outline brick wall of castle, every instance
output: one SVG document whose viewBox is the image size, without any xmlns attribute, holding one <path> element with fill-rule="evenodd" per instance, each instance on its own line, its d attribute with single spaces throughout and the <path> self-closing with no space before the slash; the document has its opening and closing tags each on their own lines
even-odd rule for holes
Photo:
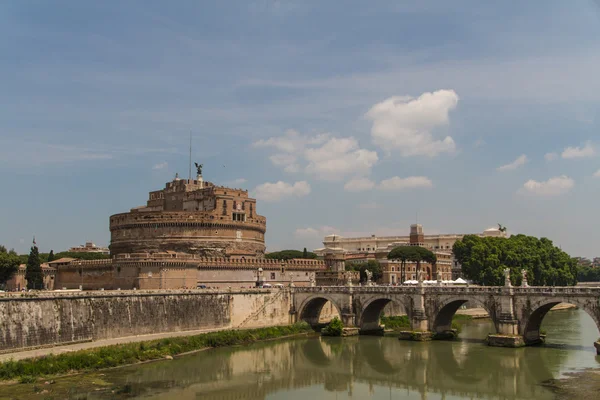
<svg viewBox="0 0 600 400">
<path fill-rule="evenodd" d="M 262 268 L 263 282 L 273 284 L 280 283 L 286 286 L 292 282 L 297 286 L 309 286 L 316 272 L 325 270 L 324 262 L 316 260 L 293 260 L 283 261 L 260 258 L 240 258 L 234 259 L 215 257 L 200 257 L 166 254 L 151 256 L 147 254 L 138 254 L 128 258 L 123 257 L 110 260 L 74 261 L 69 264 L 57 267 L 55 282 L 55 288 L 77 289 L 81 286 L 84 290 L 147 289 L 168 289 L 195 288 L 199 285 L 217 288 L 237 288 L 254 286 L 257 279 L 258 268 Z"/>
</svg>

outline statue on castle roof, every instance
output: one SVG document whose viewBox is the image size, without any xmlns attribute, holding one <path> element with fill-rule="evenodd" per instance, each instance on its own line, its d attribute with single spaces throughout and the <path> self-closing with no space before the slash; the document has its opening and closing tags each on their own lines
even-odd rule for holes
<svg viewBox="0 0 600 400">
<path fill-rule="evenodd" d="M 197 170 L 197 175 L 201 176 L 202 174 L 202 172 L 203 164 L 199 164 L 195 162 L 196 163 L 194 163 Z"/>
</svg>

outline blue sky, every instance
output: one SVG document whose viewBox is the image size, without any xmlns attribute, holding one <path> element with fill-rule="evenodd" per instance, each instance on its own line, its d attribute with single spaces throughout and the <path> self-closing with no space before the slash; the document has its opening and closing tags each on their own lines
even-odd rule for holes
<svg viewBox="0 0 600 400">
<path fill-rule="evenodd" d="M 0 213 L 0 243 L 26 253 L 34 234 L 42 251 L 61 250 L 87 241 L 109 244 L 108 216 L 145 203 L 147 192 L 160 188 L 177 173 L 187 174 L 187 143 L 190 130 L 194 139 L 193 159 L 204 163 L 205 180 L 247 188 L 259 199 L 258 211 L 268 218 L 267 249 L 318 247 L 324 235 L 335 232 L 344 235 L 405 234 L 417 218 L 427 233 L 472 233 L 502 223 L 512 232 L 548 237 L 572 255 L 599 256 L 598 243 L 600 176 L 600 5 L 593 0 L 512 2 L 448 1 L 401 2 L 393 1 L 260 1 L 226 2 L 174 1 L 83 2 L 79 1 L 7 1 L 0 3 L 0 168 L 3 180 Z"/>
</svg>

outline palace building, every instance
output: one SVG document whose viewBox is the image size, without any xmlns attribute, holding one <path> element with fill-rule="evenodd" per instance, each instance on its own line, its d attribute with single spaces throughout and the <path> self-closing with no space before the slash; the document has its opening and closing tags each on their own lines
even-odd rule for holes
<svg viewBox="0 0 600 400">
<path fill-rule="evenodd" d="M 407 280 L 413 280 L 417 279 L 416 263 L 407 262 L 402 270 L 400 260 L 388 260 L 387 255 L 394 248 L 400 246 L 420 246 L 431 250 L 437 257 L 436 265 L 432 266 L 426 263 L 420 263 L 424 280 L 435 280 L 439 277 L 443 280 L 453 280 L 461 276 L 461 267 L 455 259 L 452 250 L 454 243 L 462 238 L 467 234 L 445 234 L 425 235 L 421 224 L 412 224 L 410 228 L 410 234 L 406 236 L 388 236 L 380 237 L 376 236 L 348 238 L 333 234 L 325 237 L 323 243 L 325 247 L 313 250 L 317 255 L 324 258 L 326 254 L 334 252 L 341 255 L 346 262 L 359 263 L 375 260 L 382 265 L 383 273 L 382 284 L 399 284 Z M 477 235 L 481 237 L 506 237 L 506 233 L 496 228 L 490 228 Z"/>
</svg>

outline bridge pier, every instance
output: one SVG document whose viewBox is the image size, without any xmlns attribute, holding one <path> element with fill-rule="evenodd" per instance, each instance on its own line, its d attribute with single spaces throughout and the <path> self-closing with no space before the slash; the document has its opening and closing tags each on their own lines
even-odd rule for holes
<svg viewBox="0 0 600 400">
<path fill-rule="evenodd" d="M 488 335 L 487 340 L 489 346 L 500 347 L 509 347 L 513 348 L 526 346 L 525 339 L 519 332 L 519 322 L 515 315 L 513 297 L 514 299 L 514 290 L 512 286 L 506 286 L 502 288 L 502 293 L 498 298 L 497 321 L 496 325 L 497 333 Z"/>
</svg>

